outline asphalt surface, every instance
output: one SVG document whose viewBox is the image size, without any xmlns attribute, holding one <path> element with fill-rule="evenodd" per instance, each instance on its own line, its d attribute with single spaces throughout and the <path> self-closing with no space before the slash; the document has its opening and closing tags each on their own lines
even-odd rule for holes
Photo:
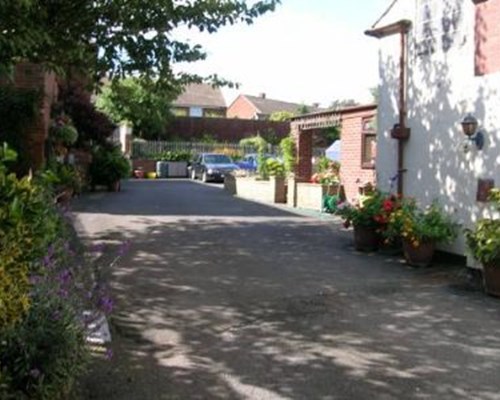
<svg viewBox="0 0 500 400">
<path fill-rule="evenodd" d="M 488 297 L 471 284 L 462 266 L 440 264 L 424 269 L 407 267 L 397 255 L 359 253 L 353 250 L 351 233 L 329 218 L 315 218 L 231 197 L 219 186 L 181 180 L 157 181 L 126 181 L 120 193 L 95 193 L 83 196 L 73 206 L 80 235 L 90 242 L 105 242 L 112 246 L 122 240 L 130 240 L 130 251 L 109 270 L 104 271 L 112 286 L 116 304 L 111 322 L 114 357 L 107 362 L 96 356 L 89 374 L 82 383 L 84 398 L 97 400 L 200 399 L 454 399 L 500 399 L 500 300 Z"/>
</svg>

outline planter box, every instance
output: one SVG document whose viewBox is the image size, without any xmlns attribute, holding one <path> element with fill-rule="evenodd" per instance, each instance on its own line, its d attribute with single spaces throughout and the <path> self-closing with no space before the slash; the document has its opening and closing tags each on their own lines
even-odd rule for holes
<svg viewBox="0 0 500 400">
<path fill-rule="evenodd" d="M 234 195 L 251 200 L 272 203 L 286 203 L 286 197 L 285 182 L 284 178 L 278 178 L 272 177 L 268 180 L 257 180 L 253 177 L 236 177 L 232 175 L 225 176 L 224 184 L 225 190 Z"/>
<path fill-rule="evenodd" d="M 189 164 L 185 161 L 177 161 L 175 162 L 171 161 L 167 161 L 168 169 L 168 177 L 171 178 L 177 177 L 180 178 L 184 178 L 188 176 L 187 165 Z"/>
<path fill-rule="evenodd" d="M 300 208 L 311 209 L 315 210 L 322 211 L 323 205 L 323 200 L 325 195 L 334 195 L 338 193 L 338 185 L 330 185 L 330 186 L 311 183 L 297 182 L 296 184 L 295 199 L 296 207 Z"/>
</svg>

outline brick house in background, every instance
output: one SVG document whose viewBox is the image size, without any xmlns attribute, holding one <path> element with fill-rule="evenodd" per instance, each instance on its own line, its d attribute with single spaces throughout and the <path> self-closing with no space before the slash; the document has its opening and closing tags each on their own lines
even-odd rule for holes
<svg viewBox="0 0 500 400">
<path fill-rule="evenodd" d="M 404 195 L 414 197 L 424 206 L 437 199 L 454 218 L 462 223 L 463 228 L 472 227 L 479 218 L 498 215 L 481 195 L 485 184 L 500 186 L 500 42 L 500 0 L 410 0 L 398 2 L 367 34 L 381 39 L 373 45 L 379 45 L 379 67 L 380 75 L 376 166 L 379 186 L 382 190 L 389 190 L 394 177 L 398 175 L 398 159 L 403 161 L 400 176 Z M 466 139 L 460 123 L 467 113 L 473 113 L 485 135 L 484 147 L 480 149 L 472 142 Z M 401 142 L 391 137 L 391 132 L 402 114 L 411 133 L 409 138 Z M 460 235 L 453 244 L 441 249 L 462 255 L 466 253 L 465 236 Z M 401 70 L 406 71 L 403 87 L 399 78 Z M 406 106 L 401 108 L 401 92 Z M 405 62 L 400 69 L 401 54 Z"/>
<path fill-rule="evenodd" d="M 292 136 L 296 138 L 298 162 L 295 175 L 298 182 L 306 182 L 310 180 L 312 173 L 312 161 L 314 137 L 317 132 L 328 127 L 336 126 L 340 128 L 341 142 L 340 148 L 341 180 L 347 200 L 353 201 L 367 184 L 375 184 L 376 180 L 375 168 L 376 146 L 376 130 L 377 104 L 367 104 L 317 112 L 294 117 L 291 124 Z"/>
<path fill-rule="evenodd" d="M 226 114 L 226 103 L 220 88 L 205 84 L 191 84 L 186 86 L 183 92 L 172 104 L 172 111 L 175 116 L 180 117 L 216 117 L 223 118 Z"/>
<path fill-rule="evenodd" d="M 303 104 L 293 103 L 270 99 L 267 98 L 265 93 L 262 93 L 258 96 L 253 96 L 241 94 L 227 107 L 227 118 L 253 119 L 258 120 L 267 120 L 272 113 L 284 111 L 296 114 L 304 107 Z M 308 109 L 308 112 L 314 112 L 320 110 L 317 103 L 311 106 L 305 106 Z"/>
</svg>

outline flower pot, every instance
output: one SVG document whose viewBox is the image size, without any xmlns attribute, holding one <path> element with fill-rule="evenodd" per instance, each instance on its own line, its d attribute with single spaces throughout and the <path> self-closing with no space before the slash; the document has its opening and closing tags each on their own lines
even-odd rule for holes
<svg viewBox="0 0 500 400">
<path fill-rule="evenodd" d="M 408 264 L 413 266 L 422 267 L 426 267 L 430 265 L 435 251 L 435 242 L 432 241 L 419 243 L 419 246 L 414 246 L 413 243 L 408 240 L 403 240 L 403 250 L 405 259 Z"/>
<path fill-rule="evenodd" d="M 380 241 L 380 236 L 375 227 L 370 226 L 354 225 L 354 246 L 356 250 L 361 251 L 375 251 L 378 249 Z"/>
<path fill-rule="evenodd" d="M 500 297 L 500 258 L 487 263 L 483 264 L 483 281 L 485 292 L 489 295 L 497 297 Z"/>
<path fill-rule="evenodd" d="M 120 180 L 118 180 L 108 185 L 108 191 L 115 192 L 119 192 L 121 189 L 121 185 Z"/>
<path fill-rule="evenodd" d="M 134 177 L 137 179 L 143 179 L 145 174 L 145 172 L 141 169 L 138 169 L 134 170 Z"/>
<path fill-rule="evenodd" d="M 56 202 L 59 204 L 64 206 L 69 204 L 73 196 L 74 192 L 73 188 L 64 188 L 56 197 Z"/>
</svg>

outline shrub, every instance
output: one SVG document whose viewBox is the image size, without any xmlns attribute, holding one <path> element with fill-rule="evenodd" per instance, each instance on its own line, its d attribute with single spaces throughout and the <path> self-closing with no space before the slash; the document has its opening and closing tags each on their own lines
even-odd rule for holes
<svg viewBox="0 0 500 400">
<path fill-rule="evenodd" d="M 56 118 L 52 124 L 50 130 L 50 136 L 53 141 L 62 143 L 67 146 L 73 145 L 77 141 L 78 137 L 78 133 L 71 120 L 69 117 L 62 115 Z"/>
<path fill-rule="evenodd" d="M 483 218 L 478 221 L 473 229 L 466 229 L 465 232 L 467 246 L 472 256 L 477 260 L 484 264 L 489 263 L 500 258 L 500 219 L 496 218 Z M 500 211 L 500 189 L 495 189 L 491 191 L 489 199 L 493 202 L 498 211 Z"/>
<path fill-rule="evenodd" d="M 286 174 L 290 174 L 294 172 L 296 160 L 295 152 L 296 152 L 295 146 L 295 142 L 292 137 L 289 136 L 281 140 L 280 144 L 280 148 L 282 153 L 284 166 Z"/>
<path fill-rule="evenodd" d="M 278 160 L 272 158 L 268 158 L 266 161 L 266 166 L 268 173 L 269 176 L 283 177 L 285 174 L 285 169 L 283 163 Z"/>
<path fill-rule="evenodd" d="M 93 150 L 93 158 L 89 170 L 90 177 L 93 185 L 110 185 L 130 175 L 130 163 L 124 156 L 118 147 L 98 146 Z"/>
<path fill-rule="evenodd" d="M 187 162 L 191 160 L 193 154 L 189 151 L 165 151 L 157 156 L 157 159 L 164 161 L 176 162 L 183 161 Z"/>
<path fill-rule="evenodd" d="M 402 198 L 398 208 L 389 217 L 385 236 L 392 240 L 400 238 L 409 242 L 415 247 L 418 247 L 421 243 L 432 242 L 438 243 L 443 242 L 448 242 L 456 237 L 457 224 L 453 222 L 451 218 L 445 214 L 437 202 L 434 202 L 424 210 L 418 207 L 415 200 L 411 198 Z"/>
</svg>

